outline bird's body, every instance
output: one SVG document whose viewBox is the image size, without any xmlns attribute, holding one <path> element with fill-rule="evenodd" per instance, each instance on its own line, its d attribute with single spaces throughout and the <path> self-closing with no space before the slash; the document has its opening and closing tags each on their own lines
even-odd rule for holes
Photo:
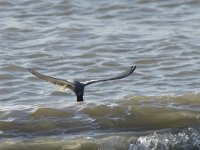
<svg viewBox="0 0 200 150">
<path fill-rule="evenodd" d="M 77 98 L 77 102 L 83 101 L 84 90 L 85 86 L 95 83 L 106 81 L 114 80 L 123 78 L 128 76 L 133 73 L 136 67 L 137 66 L 133 67 L 132 65 L 132 67 L 123 73 L 117 76 L 111 78 L 99 80 L 93 80 L 82 82 L 81 82 L 74 80 L 65 80 L 52 77 L 48 76 L 45 75 L 38 72 L 34 70 L 29 68 L 28 70 L 34 75 L 39 78 L 46 81 L 54 84 L 57 85 L 61 86 L 65 88 L 69 88 L 71 90 L 75 93 Z"/>
</svg>

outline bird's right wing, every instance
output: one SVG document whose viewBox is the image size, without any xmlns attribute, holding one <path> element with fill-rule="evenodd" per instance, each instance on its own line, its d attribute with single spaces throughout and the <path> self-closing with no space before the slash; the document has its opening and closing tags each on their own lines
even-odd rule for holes
<svg viewBox="0 0 200 150">
<path fill-rule="evenodd" d="M 40 79 L 41 79 L 54 84 L 56 85 L 65 86 L 65 88 L 72 88 L 73 86 L 74 85 L 70 82 L 66 80 L 56 78 L 48 76 L 47 76 L 36 71 L 32 69 L 28 68 L 28 71 Z"/>
<path fill-rule="evenodd" d="M 131 66 L 129 69 L 122 73 L 116 76 L 110 78 L 98 80 L 92 80 L 84 82 L 85 85 L 89 85 L 95 83 L 106 81 L 120 79 L 124 78 L 128 76 L 133 73 L 136 68 L 136 66 Z"/>
</svg>

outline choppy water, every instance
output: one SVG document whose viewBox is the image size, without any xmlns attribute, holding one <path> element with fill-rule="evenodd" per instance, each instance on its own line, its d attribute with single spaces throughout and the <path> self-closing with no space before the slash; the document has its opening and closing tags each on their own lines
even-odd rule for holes
<svg viewBox="0 0 200 150">
<path fill-rule="evenodd" d="M 200 29 L 200 1 L 194 0 L 160 1 L 156 0 L 150 1 L 142 0 L 126 1 L 93 1 L 59 0 L 55 1 L 7 0 L 0 0 L 0 117 L 0 150 L 27 149 L 69 150 L 91 149 L 115 150 L 120 149 L 130 150 L 163 149 L 200 149 L 200 58 Z M 27 71 L 28 67 L 33 68 L 45 74 L 65 79 L 80 79 L 81 81 L 89 79 L 99 79 L 112 76 L 132 65 L 138 65 L 134 74 L 122 80 L 114 81 L 88 86 L 85 92 L 85 102 L 77 103 L 73 93 L 63 93 L 57 90 L 51 85 L 36 78 Z"/>
</svg>

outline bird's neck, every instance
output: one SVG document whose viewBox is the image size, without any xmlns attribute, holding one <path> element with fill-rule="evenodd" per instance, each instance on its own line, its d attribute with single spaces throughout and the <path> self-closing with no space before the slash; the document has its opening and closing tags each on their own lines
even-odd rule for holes
<svg viewBox="0 0 200 150">
<path fill-rule="evenodd" d="M 77 96 L 77 102 L 82 102 L 83 100 L 83 96 Z"/>
</svg>

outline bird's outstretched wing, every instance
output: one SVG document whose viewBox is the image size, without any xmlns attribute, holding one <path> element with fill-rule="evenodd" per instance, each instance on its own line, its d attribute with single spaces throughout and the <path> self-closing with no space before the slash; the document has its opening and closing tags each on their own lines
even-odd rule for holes
<svg viewBox="0 0 200 150">
<path fill-rule="evenodd" d="M 32 69 L 28 68 L 28 71 L 40 79 L 41 79 L 54 84 L 56 85 L 65 86 L 65 88 L 70 88 L 74 85 L 72 83 L 66 80 L 55 78 L 48 76 L 42 74 Z"/>
<path fill-rule="evenodd" d="M 95 83 L 106 81 L 119 79 L 124 78 L 128 76 L 133 73 L 136 68 L 136 66 L 131 66 L 129 69 L 117 76 L 106 79 L 98 80 L 93 80 L 84 82 L 85 86 L 88 85 Z"/>
</svg>

